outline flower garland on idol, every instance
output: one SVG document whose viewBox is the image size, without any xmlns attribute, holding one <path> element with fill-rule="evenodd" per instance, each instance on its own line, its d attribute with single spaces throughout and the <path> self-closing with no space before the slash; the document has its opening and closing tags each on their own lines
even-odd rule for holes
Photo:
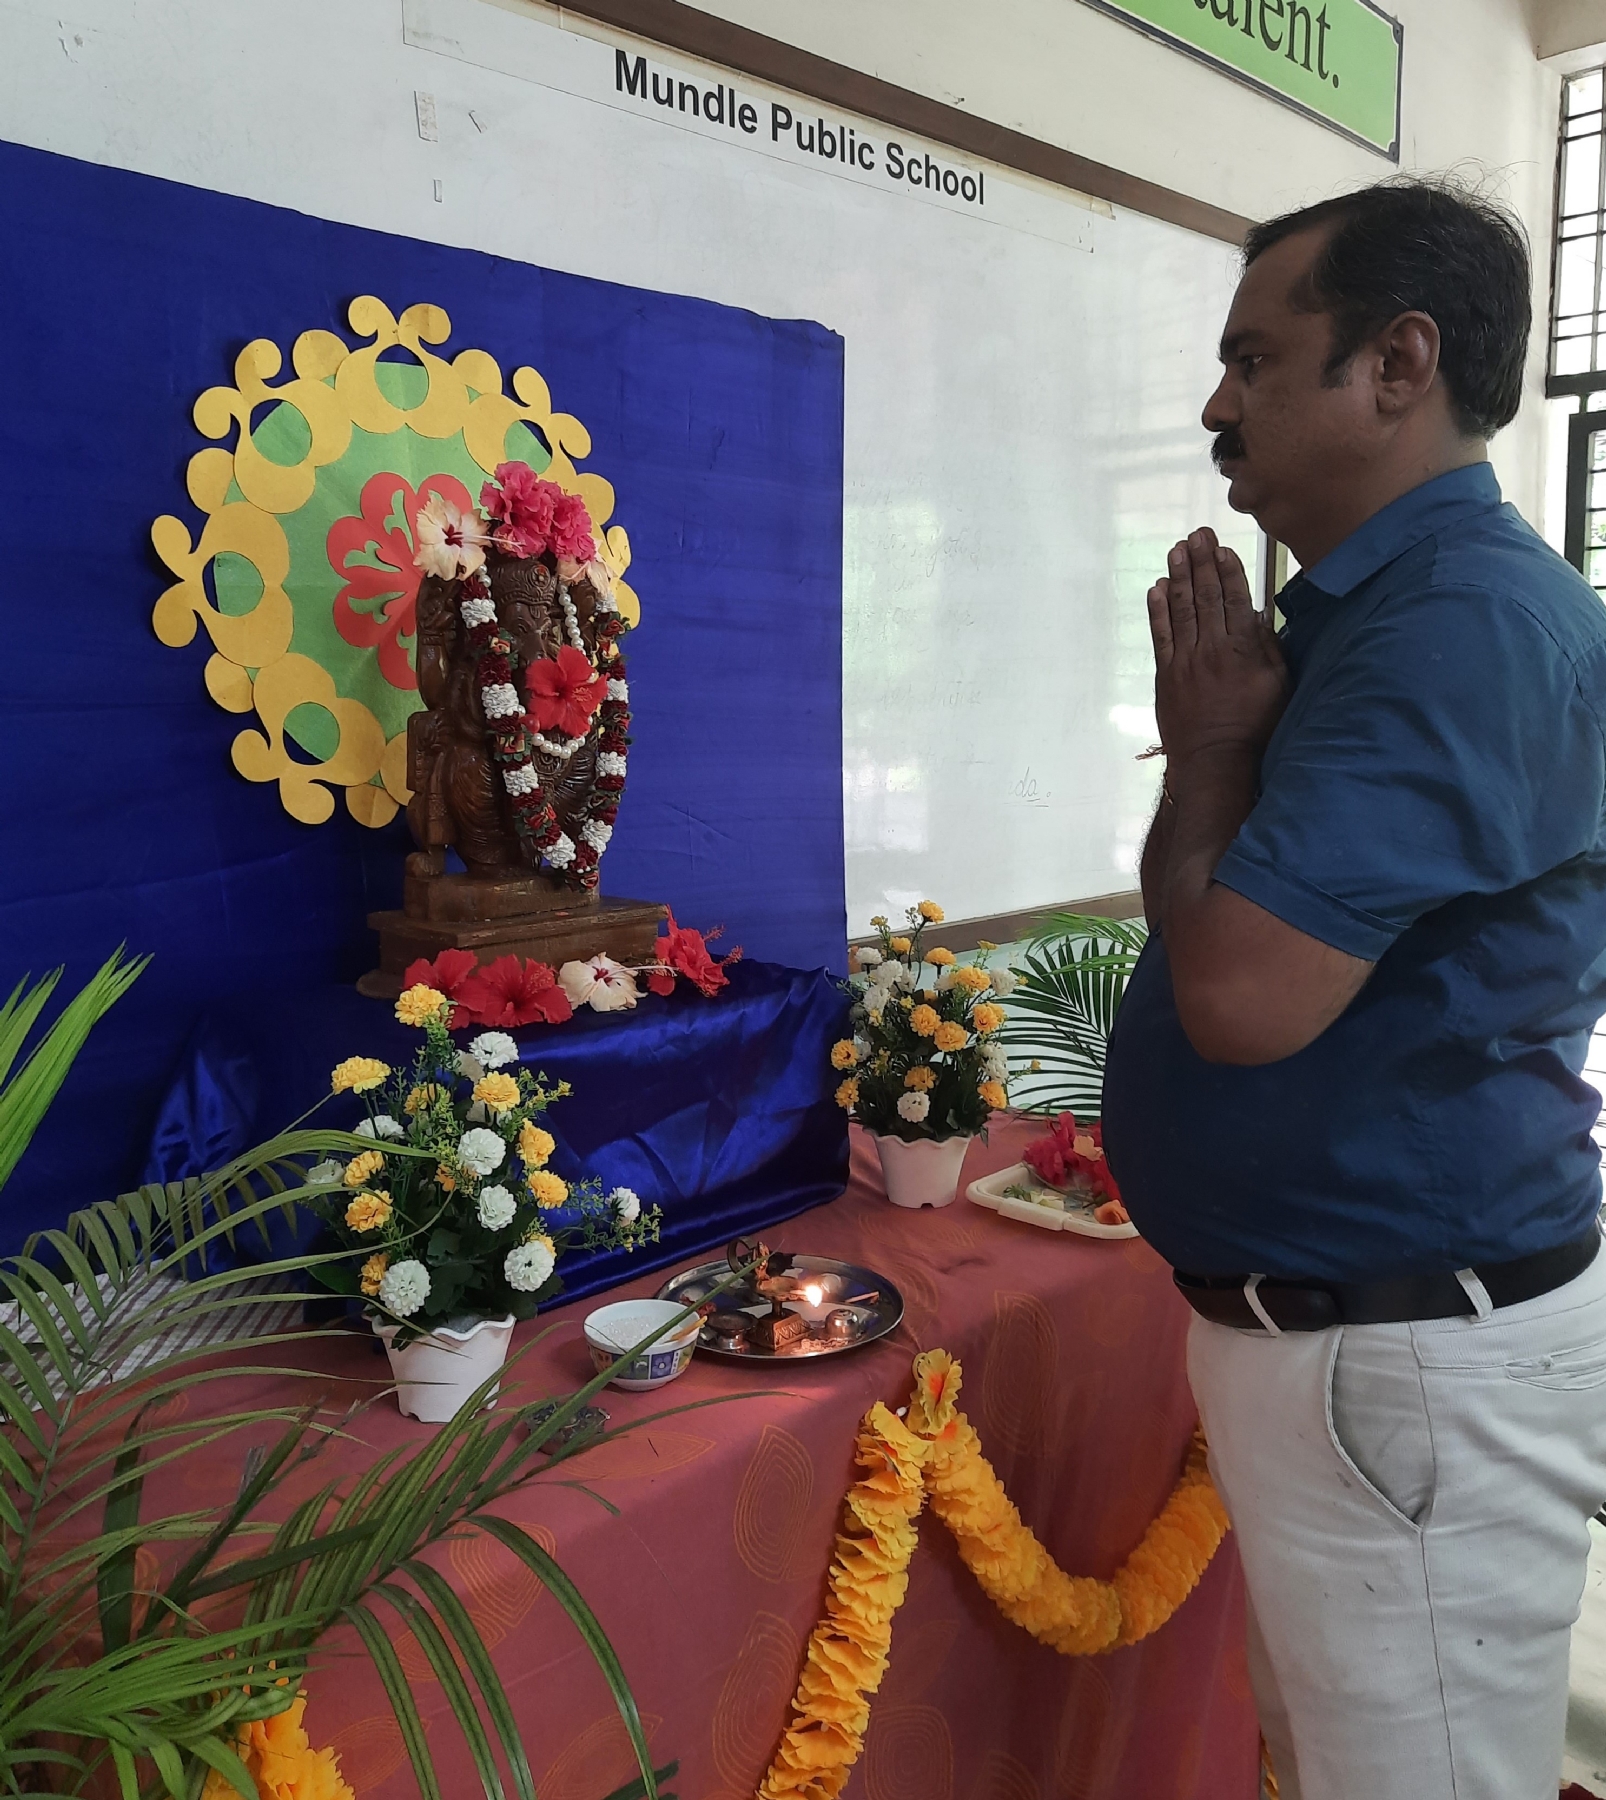
<svg viewBox="0 0 1606 1800">
<path fill-rule="evenodd" d="M 860 1474 L 846 1496 L 823 1616 L 809 1640 L 789 1726 L 757 1791 L 760 1800 L 837 1800 L 863 1748 L 871 1702 L 888 1666 L 894 1614 L 906 1595 L 918 1515 L 926 1501 L 955 1538 L 961 1558 L 1002 1614 L 1063 1655 L 1098 1655 L 1139 1641 L 1163 1625 L 1198 1583 L 1230 1525 L 1207 1471 L 1203 1441 L 1196 1433 L 1173 1493 L 1111 1581 L 1069 1576 L 1059 1569 L 1009 1500 L 957 1403 L 962 1369 L 946 1351 L 934 1350 L 916 1357 L 910 1404 L 896 1416 L 879 1401 L 864 1415 L 855 1450 Z"/>
<path fill-rule="evenodd" d="M 444 580 L 459 580 L 459 614 L 476 659 L 475 678 L 490 747 L 511 805 L 514 826 L 537 865 L 543 863 L 571 885 L 588 892 L 598 887 L 600 857 L 611 839 L 626 778 L 630 719 L 628 677 L 617 641 L 628 627 L 615 602 L 611 574 L 600 559 L 584 501 L 517 462 L 503 462 L 481 490 L 481 504 L 490 523 L 434 494 L 419 519 L 415 565 Z M 538 658 L 520 671 L 512 665 L 512 642 L 502 633 L 486 569 L 486 545 L 509 558 L 549 557 L 555 569 L 566 639 L 555 658 Z M 574 840 L 562 829 L 536 764 L 536 752 L 567 763 L 597 730 L 597 777 Z M 597 597 L 597 652 L 588 652 L 570 590 L 581 577 L 589 581 Z"/>
</svg>

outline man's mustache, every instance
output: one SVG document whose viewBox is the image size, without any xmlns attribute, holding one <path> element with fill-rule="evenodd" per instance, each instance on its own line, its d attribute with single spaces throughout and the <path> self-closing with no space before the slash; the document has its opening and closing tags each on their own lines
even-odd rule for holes
<svg viewBox="0 0 1606 1800">
<path fill-rule="evenodd" d="M 1237 427 L 1229 427 L 1219 433 L 1211 447 L 1210 455 L 1214 466 L 1219 470 L 1226 460 L 1241 460 L 1247 458 L 1247 450 Z"/>
</svg>

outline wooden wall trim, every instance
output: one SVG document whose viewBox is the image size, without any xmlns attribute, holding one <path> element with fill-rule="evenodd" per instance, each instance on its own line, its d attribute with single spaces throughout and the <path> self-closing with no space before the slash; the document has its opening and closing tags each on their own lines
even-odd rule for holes
<svg viewBox="0 0 1606 1800">
<path fill-rule="evenodd" d="M 559 8 L 842 109 L 957 150 L 1231 244 L 1240 244 L 1251 223 L 1247 218 L 1008 128 L 675 0 L 560 0 Z"/>
<path fill-rule="evenodd" d="M 1132 890 L 1034 907 L 1000 915 L 946 921 L 939 927 L 929 928 L 923 941 L 929 947 L 946 947 L 959 955 L 977 948 L 982 940 L 1004 945 L 1031 936 L 1045 914 L 1064 911 L 1120 919 L 1142 916 L 1142 895 Z M 874 934 L 850 940 L 850 950 L 879 942 Z"/>
</svg>

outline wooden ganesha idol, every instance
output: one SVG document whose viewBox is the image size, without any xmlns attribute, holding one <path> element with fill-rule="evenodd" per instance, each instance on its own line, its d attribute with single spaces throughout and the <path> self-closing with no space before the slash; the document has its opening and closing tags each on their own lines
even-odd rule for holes
<svg viewBox="0 0 1606 1800">
<path fill-rule="evenodd" d="M 662 905 L 598 898 L 601 858 L 612 836 L 626 779 L 630 693 L 619 640 L 627 627 L 614 602 L 611 574 L 599 557 L 584 503 L 519 463 L 503 463 L 481 491 L 486 518 L 434 494 L 419 519 L 417 677 L 424 710 L 410 718 L 408 732 L 409 825 L 418 848 L 407 860 L 402 911 L 370 915 L 381 940 L 381 968 L 361 984 L 367 993 L 394 993 L 407 963 L 447 947 L 472 949 L 483 962 L 512 952 L 555 964 L 605 951 L 619 959 L 651 959 Z M 447 850 L 461 859 L 462 873 L 448 872 Z"/>
</svg>

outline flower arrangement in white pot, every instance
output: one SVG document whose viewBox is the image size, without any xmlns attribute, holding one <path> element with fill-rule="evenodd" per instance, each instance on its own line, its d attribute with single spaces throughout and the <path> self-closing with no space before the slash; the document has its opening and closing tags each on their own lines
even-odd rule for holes
<svg viewBox="0 0 1606 1800">
<path fill-rule="evenodd" d="M 844 1075 L 835 1099 L 874 1134 L 890 1201 L 905 1207 L 945 1206 L 956 1197 L 959 1174 L 969 1142 L 1008 1101 L 1008 1061 L 996 1037 L 1006 1018 L 999 1001 L 1015 985 L 1011 971 L 985 967 L 986 947 L 965 963 L 944 947 L 922 948 L 928 927 L 943 922 L 942 908 L 929 899 L 907 909 L 907 928 L 895 933 L 884 916 L 872 920 L 881 944 L 858 951 L 859 972 L 850 982 L 854 1035 L 832 1046 L 832 1064 Z"/>
<path fill-rule="evenodd" d="M 332 1091 L 358 1093 L 368 1113 L 355 1129 L 373 1145 L 343 1163 L 328 1160 L 310 1172 L 308 1204 L 351 1257 L 314 1266 L 312 1273 L 336 1291 L 366 1298 L 371 1322 L 390 1355 L 401 1410 L 431 1423 L 446 1420 L 504 1361 L 515 1320 L 530 1318 L 563 1287 L 555 1266 L 565 1248 L 630 1247 L 657 1238 L 660 1214 L 624 1187 L 605 1194 L 597 1181 L 567 1182 L 546 1166 L 557 1145 L 539 1121 L 548 1108 L 571 1091 L 565 1081 L 552 1086 L 518 1065 L 518 1045 L 505 1031 L 483 1031 L 461 1052 L 449 1032 L 454 1003 L 436 989 L 416 983 L 396 1001 L 397 1016 L 425 1037 L 409 1070 L 395 1071 L 377 1058 L 350 1057 L 332 1072 Z"/>
</svg>

